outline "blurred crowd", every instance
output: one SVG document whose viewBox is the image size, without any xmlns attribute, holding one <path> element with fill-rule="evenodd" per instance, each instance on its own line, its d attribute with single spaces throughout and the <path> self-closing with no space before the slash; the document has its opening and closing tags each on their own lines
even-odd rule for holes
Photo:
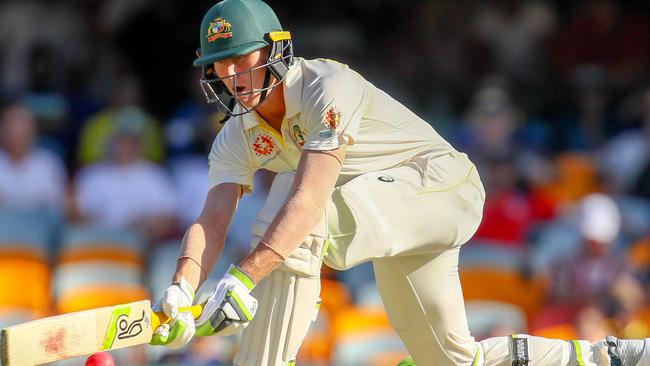
<svg viewBox="0 0 650 366">
<path fill-rule="evenodd" d="M 344 62 L 423 117 L 459 150 L 476 162 L 488 194 L 482 227 L 461 254 L 461 270 L 471 328 L 478 339 L 518 331 L 559 338 L 595 340 L 608 333 L 624 337 L 650 337 L 650 20 L 650 6 L 646 2 L 598 0 L 569 2 L 540 0 L 479 2 L 467 0 L 398 2 L 383 0 L 324 1 L 268 1 L 292 35 L 297 56 L 331 58 Z M 54 281 L 63 281 L 56 268 L 72 260 L 64 255 L 68 228 L 93 227 L 134 232 L 141 238 L 145 287 L 152 298 L 158 296 L 171 277 L 182 231 L 199 215 L 208 188 L 207 153 L 224 117 L 204 101 L 198 82 L 200 72 L 192 67 L 200 20 L 211 3 L 200 1 L 152 0 L 23 0 L 0 2 L 0 212 L 47 212 L 57 224 L 45 250 Z M 346 348 L 336 342 L 361 329 L 389 329 L 372 284 L 372 266 L 365 265 L 347 272 L 324 272 L 323 309 L 301 356 L 304 364 L 345 364 Z M 229 234 L 226 252 L 213 276 L 219 278 L 226 264 L 248 251 L 252 222 L 273 176 L 261 171 L 256 177 L 256 192 L 244 197 Z M 207 346 L 197 341 L 193 355 L 173 356 L 227 363 L 234 345 Z M 404 350 L 396 346 L 394 356 L 382 360 L 401 358 Z M 55 299 L 52 311 L 61 311 L 63 305 Z M 5 240 L 0 216 L 0 242 Z"/>
</svg>

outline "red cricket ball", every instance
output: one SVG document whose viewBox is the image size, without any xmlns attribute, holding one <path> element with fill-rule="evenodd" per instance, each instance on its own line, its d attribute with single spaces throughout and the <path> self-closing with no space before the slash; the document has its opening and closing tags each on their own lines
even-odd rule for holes
<svg viewBox="0 0 650 366">
<path fill-rule="evenodd" d="M 109 353 L 105 352 L 99 352 L 91 355 L 87 360 L 85 366 L 116 366 L 113 358 Z"/>
</svg>

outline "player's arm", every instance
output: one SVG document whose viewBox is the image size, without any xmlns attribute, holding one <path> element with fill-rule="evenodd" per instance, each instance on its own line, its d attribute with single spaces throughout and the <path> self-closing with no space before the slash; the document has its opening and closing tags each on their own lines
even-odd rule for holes
<svg viewBox="0 0 650 366">
<path fill-rule="evenodd" d="M 208 193 L 204 207 L 198 219 L 187 230 L 183 239 L 175 273 L 173 277 L 172 284 L 153 307 L 154 311 L 162 311 L 173 320 L 169 323 L 162 324 L 154 330 L 151 340 L 151 344 L 158 345 L 165 345 L 171 348 L 178 348 L 187 344 L 194 335 L 197 330 L 192 312 L 181 310 L 192 305 L 194 300 L 196 290 L 203 283 L 214 266 L 223 248 L 227 229 L 236 209 L 237 203 L 242 191 L 242 186 L 234 183 L 223 183 L 215 186 Z"/>
<path fill-rule="evenodd" d="M 234 183 L 224 183 L 216 186 L 209 191 L 202 211 L 196 222 L 187 229 L 183 239 L 175 273 L 173 277 L 173 283 L 180 283 L 181 278 L 185 278 L 195 291 L 206 279 L 213 268 L 223 249 L 227 230 L 235 213 L 238 201 L 242 193 L 242 186 Z"/>
<path fill-rule="evenodd" d="M 249 293 L 260 281 L 288 258 L 290 254 L 296 250 L 322 219 L 328 201 L 337 180 L 345 154 L 345 146 L 332 150 L 322 151 L 304 150 L 297 169 L 289 197 L 286 202 L 280 209 L 255 248 L 238 266 L 231 265 L 224 277 L 219 281 L 203 306 L 203 312 L 196 322 L 196 335 L 207 335 L 220 334 L 225 336 L 230 335 L 246 327 L 253 318 L 258 308 L 258 300 Z M 311 308 L 306 311 L 312 312 Z"/>
<path fill-rule="evenodd" d="M 240 267 L 256 282 L 258 282 L 284 261 L 302 242 L 322 218 L 327 203 L 337 181 L 347 148 L 343 146 L 336 149 L 325 151 L 303 150 L 296 174 L 292 195 L 276 216 L 262 238 L 258 246 L 240 263 Z"/>
</svg>

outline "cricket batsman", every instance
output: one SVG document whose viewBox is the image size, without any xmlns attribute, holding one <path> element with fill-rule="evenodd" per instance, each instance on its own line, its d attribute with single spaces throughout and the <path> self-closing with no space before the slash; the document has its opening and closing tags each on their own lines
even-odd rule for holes
<svg viewBox="0 0 650 366">
<path fill-rule="evenodd" d="M 372 260 L 378 288 L 391 323 L 412 356 L 402 365 L 552 366 L 597 365 L 650 366 L 649 340 L 618 340 L 612 336 L 598 342 L 553 340 L 525 335 L 503 336 L 476 342 L 468 329 L 458 271 L 459 250 L 473 235 L 481 222 L 485 193 L 476 168 L 464 153 L 457 151 L 426 122 L 345 65 L 328 59 L 307 60 L 293 56 L 291 34 L 283 29 L 272 9 L 260 0 L 224 0 L 209 8 L 200 26 L 200 50 L 194 65 L 203 69 L 201 84 L 209 103 L 216 103 L 228 117 L 209 154 L 211 188 L 199 219 L 185 232 L 172 284 L 155 305 L 175 320 L 156 329 L 152 343 L 177 348 L 187 344 L 193 336 L 228 335 L 243 330 L 240 348 L 233 363 L 242 366 L 295 365 L 295 357 L 319 306 L 321 262 L 340 271 Z M 253 175 L 258 168 L 277 172 L 265 203 L 253 225 L 252 251 L 239 263 L 233 264 L 211 293 L 198 320 L 178 308 L 193 305 L 195 290 L 204 282 L 223 249 L 226 234 L 241 195 L 253 191 Z"/>
</svg>

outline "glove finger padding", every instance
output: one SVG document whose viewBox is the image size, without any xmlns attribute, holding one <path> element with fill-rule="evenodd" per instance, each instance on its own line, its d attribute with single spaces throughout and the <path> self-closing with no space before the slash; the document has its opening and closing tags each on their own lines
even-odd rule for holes
<svg viewBox="0 0 650 366">
<path fill-rule="evenodd" d="M 195 333 L 195 321 L 191 312 L 185 312 L 179 313 L 180 307 L 188 307 L 192 305 L 194 297 L 194 290 L 185 278 L 183 277 L 179 283 L 171 285 L 165 292 L 162 297 L 152 306 L 153 311 L 163 311 L 172 321 L 168 324 L 162 324 L 155 329 L 150 345 L 164 345 L 173 348 L 180 348 L 189 342 Z"/>
<path fill-rule="evenodd" d="M 181 307 L 188 307 L 192 305 L 195 296 L 193 288 L 183 276 L 180 282 L 172 285 L 166 289 L 161 299 L 156 302 L 153 307 L 154 311 L 163 311 L 169 318 L 173 319 L 177 317 Z"/>
<path fill-rule="evenodd" d="M 180 348 L 187 344 L 193 337 L 196 332 L 195 322 L 191 312 L 182 312 L 168 324 L 161 324 L 154 332 L 150 344 L 155 345 L 164 345 L 172 349 Z"/>
<path fill-rule="evenodd" d="M 253 318 L 257 310 L 258 301 L 248 293 L 246 289 L 240 286 L 231 286 L 226 292 L 224 299 L 218 307 L 206 305 L 202 314 L 198 322 L 197 335 L 204 336 L 219 334 L 225 336 L 231 335 L 246 327 Z"/>
</svg>

